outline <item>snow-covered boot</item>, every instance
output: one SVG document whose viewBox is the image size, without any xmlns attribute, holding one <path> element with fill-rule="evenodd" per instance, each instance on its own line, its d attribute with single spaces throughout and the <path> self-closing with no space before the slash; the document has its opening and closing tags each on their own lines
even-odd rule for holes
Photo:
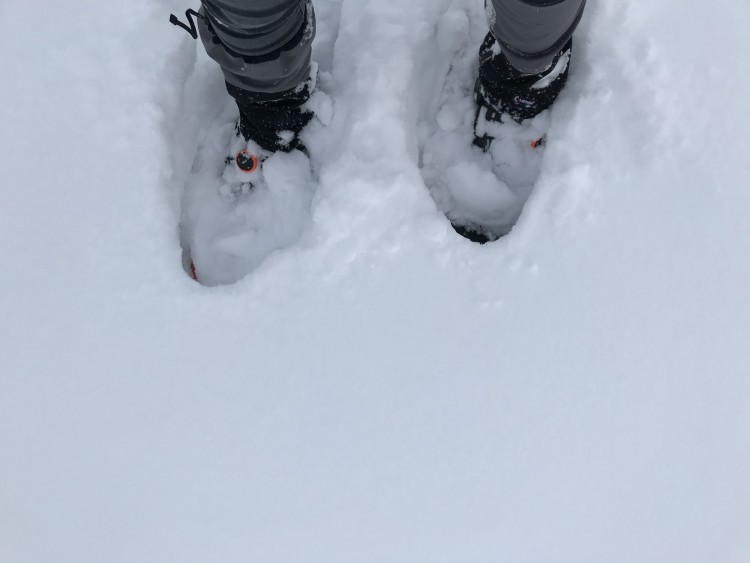
<svg viewBox="0 0 750 563">
<path fill-rule="evenodd" d="M 236 126 L 235 137 L 231 143 L 225 160 L 226 168 L 223 175 L 225 192 L 236 194 L 246 192 L 262 181 L 262 163 L 276 152 L 286 153 L 297 150 L 307 154 L 306 149 L 300 138 L 301 133 L 314 117 L 314 112 L 305 105 L 315 88 L 317 76 L 313 74 L 309 79 L 294 89 L 274 94 L 247 91 L 227 83 L 227 91 L 235 100 L 241 114 Z"/>
<path fill-rule="evenodd" d="M 237 104 L 240 115 L 236 125 L 227 121 L 226 111 L 207 130 L 196 155 L 183 199 L 181 233 L 185 267 L 191 275 L 205 285 L 232 284 L 259 266 L 269 255 L 298 241 L 308 221 L 315 185 L 309 156 L 300 137 L 314 114 L 308 101 L 316 92 L 317 67 L 312 60 L 312 43 L 315 36 L 315 16 L 311 0 L 202 0 L 200 12 L 187 11 L 189 25 L 182 24 L 175 16 L 169 20 L 200 39 L 209 57 L 221 66 L 227 91 Z"/>
<path fill-rule="evenodd" d="M 475 99 L 477 103 L 474 144 L 488 152 L 495 137 L 493 133 L 494 126 L 512 121 L 519 124 L 535 118 L 550 107 L 558 97 L 567 82 L 569 65 L 572 48 L 571 38 L 555 57 L 549 67 L 539 74 L 525 74 L 512 66 L 502 51 L 491 32 L 486 38 L 480 49 L 479 77 L 475 85 Z M 536 148 L 544 143 L 544 136 L 530 141 L 531 148 Z"/>
<path fill-rule="evenodd" d="M 233 132 L 230 124 L 219 125 L 214 132 L 209 132 L 210 141 L 201 148 L 192 172 L 183 203 L 183 244 L 187 271 L 202 284 L 213 285 L 233 283 L 253 270 L 274 252 L 290 245 L 299 239 L 308 221 L 314 185 L 309 157 L 299 135 L 315 114 L 301 102 L 307 98 L 315 80 L 286 97 L 269 100 L 249 94 L 237 94 L 241 114 Z"/>
<path fill-rule="evenodd" d="M 224 196 L 237 196 L 248 192 L 264 182 L 263 163 L 275 153 L 288 153 L 298 150 L 308 156 L 307 151 L 299 136 L 314 117 L 314 113 L 306 104 L 315 89 L 317 75 L 313 72 L 308 80 L 293 89 L 276 94 L 253 92 L 226 83 L 227 90 L 237 103 L 240 113 L 233 138 L 230 142 L 225 160 L 225 169 L 222 175 L 223 184 L 221 190 Z"/>
<path fill-rule="evenodd" d="M 227 92 L 236 102 L 240 115 L 236 135 L 248 143 L 257 145 L 268 155 L 278 152 L 290 152 L 296 149 L 305 151 L 299 135 L 313 117 L 313 112 L 305 105 L 316 89 L 317 67 L 311 60 L 312 42 L 315 36 L 315 15 L 311 0 L 289 0 L 265 2 L 249 2 L 245 0 L 203 0 L 198 23 L 198 32 L 208 55 L 219 64 L 223 73 Z M 233 146 L 231 157 L 238 155 Z M 241 171 L 245 165 L 238 161 Z"/>
<path fill-rule="evenodd" d="M 184 223 L 191 238 L 186 245 L 189 249 L 189 274 L 206 285 L 232 283 L 254 269 L 271 253 L 292 243 L 300 237 L 308 216 L 312 193 L 312 183 L 309 156 L 299 136 L 315 115 L 306 104 L 315 89 L 316 75 L 313 69 L 310 78 L 297 87 L 279 94 L 259 93 L 239 89 L 227 83 L 227 89 L 238 104 L 240 116 L 223 154 L 224 161 L 216 195 L 203 188 L 207 178 L 196 176 L 196 189 L 184 205 Z"/>
</svg>

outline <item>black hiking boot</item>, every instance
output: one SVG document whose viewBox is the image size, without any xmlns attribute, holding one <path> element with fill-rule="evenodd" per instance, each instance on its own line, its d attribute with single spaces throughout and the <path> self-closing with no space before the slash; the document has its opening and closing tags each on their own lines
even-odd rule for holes
<svg viewBox="0 0 750 563">
<path fill-rule="evenodd" d="M 314 116 L 313 112 L 305 106 L 312 94 L 315 86 L 315 77 L 311 76 L 308 80 L 291 90 L 272 94 L 247 91 L 227 83 L 227 91 L 235 100 L 241 113 L 236 131 L 243 136 L 246 141 L 253 141 L 266 151 L 273 153 L 278 151 L 287 152 L 297 149 L 304 151 L 304 147 L 299 138 L 300 133 L 307 126 Z"/>
<path fill-rule="evenodd" d="M 491 130 L 493 124 L 507 123 L 512 120 L 519 124 L 527 120 L 533 119 L 552 106 L 567 82 L 569 65 L 572 48 L 572 39 L 568 41 L 546 70 L 538 74 L 525 74 L 513 67 L 502 52 L 491 32 L 486 38 L 480 49 L 479 77 L 476 82 L 474 95 L 477 106 L 474 144 L 486 152 L 490 149 L 494 137 Z M 544 145 L 545 137 L 530 141 L 530 147 L 535 149 Z"/>
</svg>

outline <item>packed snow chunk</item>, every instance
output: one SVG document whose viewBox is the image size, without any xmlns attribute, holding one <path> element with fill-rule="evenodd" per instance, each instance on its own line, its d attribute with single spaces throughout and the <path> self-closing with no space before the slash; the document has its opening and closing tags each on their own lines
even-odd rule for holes
<svg viewBox="0 0 750 563">
<path fill-rule="evenodd" d="M 495 171 L 502 180 L 512 187 L 529 187 L 535 183 L 539 176 L 541 169 L 545 143 L 550 121 L 550 112 L 547 111 L 532 119 L 519 123 L 506 116 L 501 124 L 483 119 L 481 113 L 476 132 L 488 135 L 493 138 L 490 150 L 495 167 Z"/>
<path fill-rule="evenodd" d="M 450 212 L 451 218 L 461 223 L 465 220 L 472 223 L 489 224 L 494 224 L 501 218 L 505 216 L 505 211 L 512 206 L 516 198 L 507 185 L 498 179 L 492 171 L 483 168 L 475 162 L 465 161 L 460 161 L 447 168 L 445 172 L 444 182 L 455 203 Z"/>
<path fill-rule="evenodd" d="M 463 114 L 458 112 L 456 107 L 451 105 L 446 104 L 441 107 L 436 116 L 436 121 L 441 131 L 447 132 L 451 132 L 457 129 L 462 123 L 464 118 Z"/>
<path fill-rule="evenodd" d="M 315 114 L 315 116 L 322 125 L 329 126 L 333 120 L 334 111 L 332 99 L 324 92 L 320 90 L 316 90 L 307 102 L 306 107 Z"/>
<path fill-rule="evenodd" d="M 457 52 L 463 49 L 466 45 L 468 39 L 470 23 L 467 14 L 461 10 L 450 10 L 443 15 L 438 24 L 437 29 L 437 41 L 440 52 L 448 54 Z"/>
</svg>

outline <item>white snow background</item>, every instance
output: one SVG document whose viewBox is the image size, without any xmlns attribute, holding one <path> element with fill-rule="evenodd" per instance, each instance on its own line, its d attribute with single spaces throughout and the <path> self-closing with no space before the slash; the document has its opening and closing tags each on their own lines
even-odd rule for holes
<svg viewBox="0 0 750 563">
<path fill-rule="evenodd" d="M 541 176 L 514 232 L 495 243 L 478 247 L 455 234 L 433 201 L 418 168 L 424 130 L 440 111 L 440 85 L 431 81 L 441 53 L 435 46 L 470 22 L 469 50 L 477 49 L 484 33 L 481 0 L 315 0 L 319 23 L 315 55 L 331 105 L 329 119 L 312 133 L 321 167 L 310 219 L 301 238 L 235 285 L 207 289 L 188 278 L 181 265 L 178 230 L 181 194 L 201 133 L 229 105 L 218 70 L 184 32 L 169 25 L 168 16 L 192 6 L 179 1 L 75 2 L 1 0 L 0 9 L 0 563 L 384 562 L 747 563 L 750 559 L 750 222 L 750 4 L 745 0 L 662 0 L 652 2 L 592 0 L 577 36 L 569 86 L 555 107 Z M 441 125 L 466 119 L 442 114 Z"/>
</svg>

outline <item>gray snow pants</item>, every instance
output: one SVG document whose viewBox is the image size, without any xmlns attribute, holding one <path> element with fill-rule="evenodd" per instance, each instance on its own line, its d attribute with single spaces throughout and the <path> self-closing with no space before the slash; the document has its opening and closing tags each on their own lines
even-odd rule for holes
<svg viewBox="0 0 750 563">
<path fill-rule="evenodd" d="M 201 13 L 207 17 L 198 23 L 201 39 L 210 57 L 219 63 L 229 84 L 251 92 L 278 93 L 293 89 L 309 77 L 312 43 L 315 33 L 315 22 L 312 0 L 202 0 Z M 574 32 L 582 16 L 586 0 L 486 0 L 488 17 L 491 30 L 511 64 L 524 73 L 535 74 L 544 71 Z"/>
</svg>

